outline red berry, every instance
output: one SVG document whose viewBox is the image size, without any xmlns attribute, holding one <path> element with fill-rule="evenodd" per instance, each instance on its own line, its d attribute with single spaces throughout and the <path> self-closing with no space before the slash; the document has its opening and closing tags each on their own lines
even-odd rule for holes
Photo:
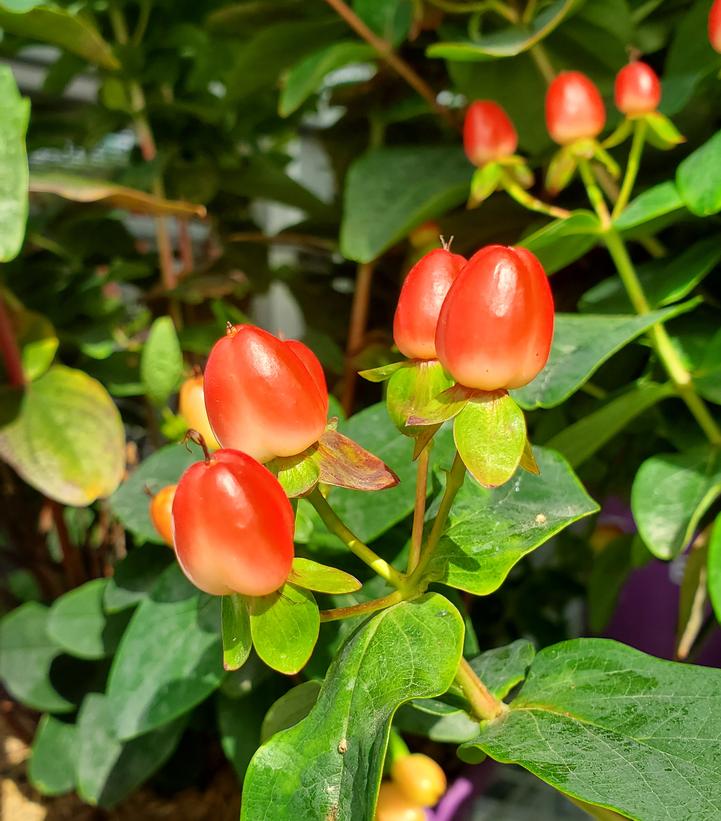
<svg viewBox="0 0 721 821">
<path fill-rule="evenodd" d="M 715 0 L 710 10 L 708 18 L 708 35 L 711 46 L 717 52 L 721 53 L 721 0 Z"/>
<path fill-rule="evenodd" d="M 322 367 L 313 353 L 301 342 L 281 340 L 267 332 L 250 325 L 237 325 L 213 347 L 205 371 L 205 403 L 212 429 L 222 446 L 238 449 L 263 462 L 278 456 L 291 456 L 301 452 L 318 440 L 326 425 L 328 399 Z"/>
<path fill-rule="evenodd" d="M 470 259 L 451 287 L 442 307 L 436 333 L 436 346 L 439 359 L 449 373 L 462 385 L 486 391 L 521 387 L 531 381 L 545 365 L 550 351 L 554 324 L 553 298 L 546 274 L 537 258 L 527 249 L 492 245 L 480 250 Z"/>
<path fill-rule="evenodd" d="M 603 101 L 597 87 L 586 75 L 576 71 L 567 71 L 559 74 L 549 86 L 546 97 L 546 122 L 548 131 L 553 140 L 562 145 L 568 144 L 580 139 L 596 137 L 603 129 L 605 124 L 605 110 Z"/>
<path fill-rule="evenodd" d="M 618 72 L 615 82 L 615 104 L 620 111 L 628 116 L 640 115 L 650 113 L 656 110 L 661 98 L 661 87 L 659 79 L 654 70 L 644 62 L 634 61 L 625 66 Z"/>
<path fill-rule="evenodd" d="M 403 284 L 395 314 L 393 330 L 395 343 L 405 356 L 412 359 L 436 359 L 435 335 L 439 312 L 450 286 L 466 262 L 465 258 L 440 248 L 427 253 L 411 268 Z"/>
<path fill-rule="evenodd" d="M 198 431 L 203 437 L 208 448 L 212 450 L 218 449 L 220 445 L 213 433 L 208 418 L 204 398 L 204 380 L 202 375 L 197 375 L 186 380 L 181 386 L 179 394 L 179 412 L 190 428 Z"/>
<path fill-rule="evenodd" d="M 466 112 L 463 135 L 465 152 L 470 162 L 479 167 L 489 162 L 498 160 L 515 153 L 518 142 L 517 134 L 513 124 L 503 108 L 492 100 L 473 101 Z"/>
<path fill-rule="evenodd" d="M 294 519 L 290 503 L 277 479 L 264 467 L 246 454 L 239 451 L 220 449 L 206 461 L 195 463 L 185 471 L 178 484 L 172 508 L 173 531 L 176 554 L 186 576 L 201 590 L 214 595 L 240 594 L 254 596 L 268 595 L 283 585 L 290 571 L 294 553 Z"/>
<path fill-rule="evenodd" d="M 177 485 L 174 484 L 163 487 L 158 493 L 154 494 L 150 502 L 149 512 L 153 525 L 168 546 L 173 546 L 173 540 L 171 516 L 172 505 Z"/>
</svg>

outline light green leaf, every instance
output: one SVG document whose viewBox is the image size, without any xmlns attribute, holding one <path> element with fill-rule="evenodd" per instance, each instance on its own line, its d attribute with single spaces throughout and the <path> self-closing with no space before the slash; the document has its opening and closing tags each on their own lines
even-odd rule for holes
<svg viewBox="0 0 721 821">
<path fill-rule="evenodd" d="M 30 112 L 30 101 L 20 96 L 11 68 L 0 65 L 0 262 L 10 261 L 20 252 L 25 232 L 28 209 L 28 180 L 29 174 L 25 138 Z M 2 14 L 0 10 L 0 25 L 2 25 Z"/>
<path fill-rule="evenodd" d="M 510 393 L 521 406 L 527 409 L 539 407 L 549 408 L 560 404 L 582 386 L 604 362 L 654 324 L 689 310 L 697 305 L 696 299 L 641 316 L 556 314 L 554 337 L 549 359 L 545 367 L 529 385 Z"/>
<path fill-rule="evenodd" d="M 468 194 L 472 168 L 460 148 L 414 146 L 383 148 L 367 152 L 353 163 L 346 177 L 340 244 L 343 257 L 359 262 L 370 262 L 424 221 L 440 216 L 450 209 L 464 202 Z"/>
<path fill-rule="evenodd" d="M 579 210 L 573 212 L 569 218 L 555 220 L 521 240 L 519 244 L 531 251 L 538 257 L 548 274 L 552 274 L 570 264 L 582 256 L 598 242 L 600 224 L 596 215 L 588 211 Z"/>
<path fill-rule="evenodd" d="M 223 596 L 221 610 L 223 653 L 223 665 L 225 670 L 238 670 L 246 661 L 252 649 L 252 645 L 248 607 L 244 598 L 236 594 Z"/>
<path fill-rule="evenodd" d="M 721 622 L 721 516 L 718 516 L 715 521 L 710 536 L 707 562 L 708 572 L 708 587 L 709 595 L 717 621 Z"/>
<path fill-rule="evenodd" d="M 423 736 L 437 742 L 458 744 L 476 737 L 478 730 L 478 721 L 473 719 L 463 708 L 437 699 L 418 699 L 401 706 L 393 720 L 394 728 L 415 735 Z"/>
<path fill-rule="evenodd" d="M 488 595 L 500 587 L 510 571 L 518 561 L 572 523 L 597 511 L 599 507 L 589 496 L 565 460 L 553 451 L 535 448 L 534 453 L 541 471 L 538 476 L 522 471 L 508 484 L 494 490 L 487 490 L 467 480 L 457 496 L 449 518 L 449 525 L 441 539 L 427 571 L 430 578 L 477 595 Z"/>
<path fill-rule="evenodd" d="M 419 599 L 395 605 L 366 620 L 348 639 L 330 666 L 317 701 L 308 716 L 291 728 L 277 733 L 255 754 L 245 779 L 241 817 L 247 821 L 258 818 L 372 818 L 392 719 L 398 706 L 412 698 L 434 697 L 444 692 L 452 682 L 459 661 L 463 637 L 462 619 L 449 601 L 437 594 L 428 594 Z"/>
<path fill-rule="evenodd" d="M 680 197 L 691 212 L 698 216 L 707 216 L 718 213 L 721 208 L 721 130 L 682 161 L 676 172 L 676 183 Z"/>
<path fill-rule="evenodd" d="M 50 4 L 34 4 L 27 13 L 13 14 L 15 3 L 10 4 L 4 0 L 0 6 L 0 28 L 10 33 L 33 40 L 56 45 L 101 67 L 110 70 L 120 69 L 120 64 L 114 55 L 112 49 L 92 23 L 91 19 L 82 13 L 75 14 L 64 8 Z"/>
<path fill-rule="evenodd" d="M 315 591 L 330 594 L 347 594 L 361 589 L 361 582 L 350 574 L 336 568 L 320 564 L 310 559 L 299 557 L 293 559 L 292 569 L 288 580 L 296 586 Z"/>
<path fill-rule="evenodd" d="M 174 564 L 163 573 L 147 599 L 143 600 L 133 615 L 113 661 L 107 689 L 108 704 L 114 718 L 116 735 L 121 739 L 134 738 L 166 724 L 204 700 L 220 683 L 223 677 L 220 631 L 220 600 L 200 593 L 188 582 L 179 567 Z"/>
<path fill-rule="evenodd" d="M 61 721 L 50 715 L 44 715 L 38 726 L 33 742 L 28 770 L 29 781 L 38 791 L 47 796 L 61 795 L 72 791 L 76 785 L 77 730 L 74 724 Z"/>
<path fill-rule="evenodd" d="M 50 670 L 53 660 L 62 653 L 61 648 L 51 640 L 47 633 L 48 608 L 35 602 L 29 602 L 13 610 L 0 621 L 0 678 L 9 692 L 22 703 L 35 710 L 59 713 L 71 711 L 75 708 L 72 703 L 58 693 L 50 681 Z"/>
<path fill-rule="evenodd" d="M 597 410 L 585 416 L 556 435 L 546 443 L 548 447 L 558 451 L 567 459 L 572 467 L 576 467 L 601 449 L 633 420 L 642 413 L 662 400 L 676 394 L 672 386 L 641 381 Z"/>
<path fill-rule="evenodd" d="M 615 227 L 623 232 L 636 228 L 657 219 L 681 210 L 685 208 L 684 201 L 682 200 L 676 185 L 673 181 L 666 181 L 646 190 L 632 201 L 615 221 Z"/>
<path fill-rule="evenodd" d="M 308 449 L 297 455 L 285 457 L 277 457 L 265 465 L 277 477 L 287 496 L 291 498 L 302 496 L 309 492 L 318 482 L 320 475 L 320 470 L 317 458 L 318 447 L 314 443 Z"/>
<path fill-rule="evenodd" d="M 286 674 L 298 673 L 309 659 L 318 638 L 320 622 L 318 607 L 312 593 L 287 582 L 280 590 L 267 596 L 249 598 L 250 625 L 254 648 L 261 659 L 272 668 Z"/>
<path fill-rule="evenodd" d="M 285 77 L 279 103 L 279 115 L 285 118 L 295 111 L 314 93 L 320 88 L 326 76 L 333 71 L 349 64 L 371 61 L 378 56 L 376 52 L 370 45 L 354 40 L 333 43 L 307 56 L 291 69 Z"/>
<path fill-rule="evenodd" d="M 266 714 L 262 724 L 260 736 L 261 743 L 264 743 L 276 733 L 293 726 L 306 717 L 316 702 L 321 688 L 321 683 L 311 679 L 298 685 L 288 691 L 273 704 Z"/>
<path fill-rule="evenodd" d="M 125 469 L 125 436 L 121 417 L 112 399 L 101 384 L 81 371 L 55 365 L 36 381 L 28 385 L 21 396 L 6 393 L 5 401 L 13 399 L 20 404 L 15 406 L 16 414 L 10 423 L 0 429 L 0 456 L 12 466 L 23 479 L 44 494 L 64 504 L 83 506 L 112 493 L 119 484 Z"/>
<path fill-rule="evenodd" d="M 153 323 L 141 354 L 140 372 L 145 391 L 149 399 L 157 406 L 162 406 L 178 388 L 183 375 L 183 356 L 173 321 L 170 317 L 158 317 Z"/>
<path fill-rule="evenodd" d="M 114 715 L 112 703 L 106 695 L 91 692 L 85 699 L 78 714 L 77 733 L 77 787 L 79 796 L 88 803 L 110 809 L 132 792 L 159 769 L 175 749 L 185 726 L 186 718 L 182 717 L 140 737 L 128 742 L 119 741 L 114 728 Z"/>
<path fill-rule="evenodd" d="M 50 609 L 47 626 L 48 636 L 68 653 L 84 659 L 99 659 L 112 655 L 116 648 L 128 621 L 127 615 L 107 616 L 103 610 L 104 594 L 108 583 L 108 579 L 97 579 L 86 583 L 66 593 L 55 601 Z"/>
<path fill-rule="evenodd" d="M 505 699 L 509 692 L 525 679 L 527 671 L 535 656 L 535 649 L 533 644 L 525 639 L 519 639 L 508 645 L 486 651 L 469 662 L 474 671 L 494 696 L 499 699 Z"/>
<path fill-rule="evenodd" d="M 707 446 L 701 446 L 685 453 L 656 455 L 644 461 L 637 473 L 632 486 L 631 503 L 633 514 L 641 536 L 649 549 L 657 558 L 668 560 L 675 557 L 689 543 L 701 518 L 721 492 L 721 455 Z"/>
<path fill-rule="evenodd" d="M 681 134 L 671 120 L 662 113 L 655 111 L 645 115 L 644 120 L 648 126 L 647 138 L 650 143 L 661 150 L 669 150 L 684 142 L 685 138 Z"/>
<path fill-rule="evenodd" d="M 635 819 L 667 819 L 671 821 L 716 821 L 721 810 L 721 783 L 715 773 L 721 726 L 721 671 L 663 661 L 615 642 L 602 639 L 575 639 L 545 649 L 536 656 L 526 681 L 507 714 L 497 720 L 483 723 L 478 738 L 463 747 L 480 749 L 499 762 L 519 764 L 563 792 L 597 806 L 609 808 Z"/>
</svg>

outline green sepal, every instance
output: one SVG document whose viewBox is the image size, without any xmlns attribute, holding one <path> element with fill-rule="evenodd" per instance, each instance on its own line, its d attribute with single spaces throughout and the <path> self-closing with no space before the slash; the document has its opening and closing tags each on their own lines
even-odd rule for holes
<svg viewBox="0 0 721 821">
<path fill-rule="evenodd" d="M 389 380 L 386 393 L 386 404 L 390 418 L 401 433 L 407 436 L 414 437 L 428 433 L 422 430 L 422 426 L 409 424 L 409 419 L 416 417 L 426 417 L 429 413 L 433 413 L 438 403 L 438 397 L 454 385 L 454 381 L 445 371 L 438 360 L 412 360 L 408 367 L 395 372 Z"/>
<path fill-rule="evenodd" d="M 596 142 L 595 145 L 593 156 L 600 164 L 604 166 L 611 176 L 615 178 L 619 177 L 621 173 L 620 167 L 613 157 L 602 147 L 600 143 Z"/>
<path fill-rule="evenodd" d="M 643 116 L 643 119 L 647 126 L 647 140 L 653 146 L 662 150 L 669 150 L 686 141 L 684 136 L 680 133 L 671 120 L 660 112 L 652 112 Z"/>
<path fill-rule="evenodd" d="M 310 492 L 319 483 L 320 469 L 316 459 L 319 444 L 315 443 L 301 453 L 290 457 L 277 457 L 265 466 L 274 473 L 289 498 L 302 496 Z"/>
<path fill-rule="evenodd" d="M 358 372 L 359 376 L 371 382 L 378 383 L 386 381 L 391 378 L 394 373 L 410 364 L 408 361 L 398 361 L 400 362 L 389 363 L 375 368 L 364 370 Z"/>
<path fill-rule="evenodd" d="M 557 151 L 552 158 L 546 173 L 545 182 L 545 186 L 549 194 L 556 195 L 566 188 L 570 182 L 577 168 L 577 160 L 573 153 L 568 147 L 564 146 Z"/>
<path fill-rule="evenodd" d="M 361 589 L 362 583 L 350 574 L 336 568 L 324 565 L 307 558 L 295 557 L 292 566 L 288 581 L 301 588 L 329 594 L 337 595 L 353 593 Z"/>
<path fill-rule="evenodd" d="M 222 597 L 221 616 L 223 651 L 223 668 L 230 671 L 239 669 L 244 665 L 250 653 L 252 645 L 248 607 L 245 598 L 238 594 L 231 594 Z"/>
<path fill-rule="evenodd" d="M 522 469 L 534 475 L 540 475 L 540 468 L 535 458 L 530 440 L 527 437 L 519 464 Z"/>
<path fill-rule="evenodd" d="M 460 456 L 468 470 L 479 483 L 486 487 L 497 487 L 508 481 L 516 471 L 523 456 L 527 439 L 525 417 L 518 405 L 505 391 L 487 392 L 477 391 L 454 419 L 454 440 Z"/>
<path fill-rule="evenodd" d="M 633 129 L 633 121 L 629 119 L 624 119 L 617 127 L 601 144 L 606 149 L 610 149 L 618 146 L 631 136 Z"/>
<path fill-rule="evenodd" d="M 524 189 L 528 189 L 532 187 L 535 181 L 535 177 L 532 171 L 525 161 L 511 165 L 507 168 L 508 175 L 512 177 L 512 179 Z"/>
<path fill-rule="evenodd" d="M 503 170 L 499 164 L 495 162 L 490 162 L 483 166 L 476 169 L 471 180 L 470 194 L 468 202 L 468 208 L 475 208 L 483 202 L 497 190 L 503 174 Z"/>
</svg>

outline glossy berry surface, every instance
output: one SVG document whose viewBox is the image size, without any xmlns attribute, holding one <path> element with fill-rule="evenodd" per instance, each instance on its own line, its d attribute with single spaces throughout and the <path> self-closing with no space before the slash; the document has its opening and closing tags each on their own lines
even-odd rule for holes
<svg viewBox="0 0 721 821">
<path fill-rule="evenodd" d="M 661 96 L 661 85 L 658 77 L 653 69 L 645 63 L 637 60 L 627 65 L 618 72 L 615 82 L 615 104 L 620 111 L 628 116 L 635 116 L 650 113 L 656 110 L 660 102 Z"/>
<path fill-rule="evenodd" d="M 155 528 L 161 536 L 166 544 L 172 547 L 173 541 L 171 515 L 172 505 L 177 485 L 173 484 L 164 487 L 157 493 L 153 495 L 150 501 L 149 510 L 150 517 Z"/>
<path fill-rule="evenodd" d="M 394 760 L 391 770 L 391 776 L 394 781 L 411 801 L 425 807 L 435 806 L 446 791 L 447 781 L 445 773 L 438 763 L 430 757 L 420 753 L 414 753 Z"/>
<path fill-rule="evenodd" d="M 312 351 L 300 342 L 282 340 L 265 331 L 251 325 L 237 325 L 212 348 L 205 371 L 205 404 L 212 429 L 221 446 L 239 449 L 263 463 L 277 456 L 290 456 L 300 453 L 316 441 L 325 429 L 328 406 L 328 397 L 322 368 Z"/>
<path fill-rule="evenodd" d="M 426 821 L 427 816 L 423 807 L 409 799 L 397 784 L 391 781 L 386 781 L 381 784 L 379 792 L 376 812 L 375 821 Z"/>
<path fill-rule="evenodd" d="M 220 449 L 206 461 L 197 462 L 185 471 L 178 484 L 172 508 L 173 533 L 176 555 L 183 570 L 192 583 L 205 592 L 215 595 L 238 593 L 251 596 L 262 596 L 273 592 L 283 585 L 290 571 L 294 553 L 294 520 L 291 505 L 277 479 L 263 466 L 246 454 L 235 450 Z"/>
<path fill-rule="evenodd" d="M 545 107 L 547 129 L 552 139 L 563 146 L 577 140 L 596 137 L 604 128 L 606 115 L 603 101 L 595 84 L 583 73 L 575 71 L 567 71 L 559 74 L 550 85 L 547 92 Z"/>
<path fill-rule="evenodd" d="M 708 18 L 708 37 L 711 45 L 714 50 L 721 53 L 721 0 L 715 0 L 710 10 Z"/>
<path fill-rule="evenodd" d="M 186 422 L 189 428 L 198 431 L 203 437 L 208 448 L 212 450 L 217 450 L 221 446 L 214 435 L 209 422 L 205 405 L 204 390 L 204 380 L 201 374 L 188 379 L 182 384 L 179 394 L 179 412 Z"/>
<path fill-rule="evenodd" d="M 537 258 L 527 249 L 492 245 L 479 250 L 468 262 L 451 287 L 441 310 L 436 335 L 437 356 L 448 372 L 462 385 L 486 391 L 517 388 L 529 383 L 544 366 L 548 358 L 553 334 L 554 312 L 553 298 L 546 274 Z"/>
<path fill-rule="evenodd" d="M 439 247 L 425 255 L 413 266 L 404 280 L 394 318 L 393 331 L 395 344 L 407 358 L 425 360 L 436 359 L 435 333 L 440 310 L 449 288 L 466 262 L 465 258 Z"/>
<path fill-rule="evenodd" d="M 482 100 L 471 103 L 466 113 L 463 132 L 464 150 L 470 162 L 479 167 L 489 162 L 500 160 L 515 153 L 518 143 L 517 131 L 504 109 L 494 101 Z"/>
</svg>

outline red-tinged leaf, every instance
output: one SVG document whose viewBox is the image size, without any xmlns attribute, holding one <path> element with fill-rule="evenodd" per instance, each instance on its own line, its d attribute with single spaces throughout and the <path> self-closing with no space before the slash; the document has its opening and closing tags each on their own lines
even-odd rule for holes
<svg viewBox="0 0 721 821">
<path fill-rule="evenodd" d="M 318 447 L 314 458 L 319 468 L 319 479 L 323 483 L 346 488 L 367 491 L 381 490 L 397 485 L 399 480 L 396 474 L 386 466 L 382 460 L 367 451 L 352 440 L 334 430 L 326 430 L 319 440 Z"/>
</svg>

